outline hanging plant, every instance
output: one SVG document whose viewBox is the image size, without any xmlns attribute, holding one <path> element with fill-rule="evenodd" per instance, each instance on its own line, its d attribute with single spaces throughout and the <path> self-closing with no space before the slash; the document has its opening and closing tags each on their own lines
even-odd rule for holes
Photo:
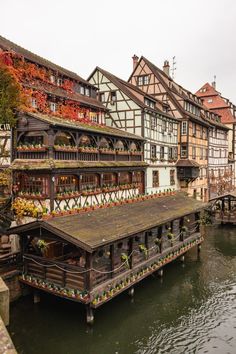
<svg viewBox="0 0 236 354">
<path fill-rule="evenodd" d="M 41 251 L 43 252 L 44 251 L 48 248 L 48 245 L 45 240 L 39 239 L 36 244 L 36 245 L 40 250 Z"/>
<path fill-rule="evenodd" d="M 124 262 L 125 266 L 129 269 L 130 269 L 129 258 L 129 256 L 127 254 L 123 253 L 121 255 L 121 261 Z"/>
<path fill-rule="evenodd" d="M 146 259 L 147 259 L 148 255 L 148 251 L 145 245 L 144 244 L 140 244 L 139 247 L 140 252 L 144 254 Z"/>
</svg>

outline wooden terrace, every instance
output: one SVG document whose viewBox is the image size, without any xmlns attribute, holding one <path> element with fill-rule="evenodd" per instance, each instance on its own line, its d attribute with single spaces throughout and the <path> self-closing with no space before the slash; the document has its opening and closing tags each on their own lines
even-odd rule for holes
<svg viewBox="0 0 236 354">
<path fill-rule="evenodd" d="M 203 240 L 200 231 L 200 213 L 207 205 L 179 193 L 176 195 L 150 199 L 131 204 L 126 204 L 112 208 L 98 209 L 88 213 L 56 217 L 46 220 L 40 220 L 12 228 L 8 232 L 20 234 L 22 242 L 23 269 L 21 281 L 36 290 L 45 291 L 55 295 L 87 304 L 87 322 L 93 322 L 93 313 L 92 309 L 100 306 L 127 289 L 132 293 L 133 286 L 149 275 L 158 270 L 161 272 L 164 265 L 179 257 L 183 257 L 188 250 L 196 245 L 200 245 Z"/>
<path fill-rule="evenodd" d="M 212 212 L 214 216 L 215 222 L 223 224 L 232 224 L 236 225 L 236 194 L 234 193 L 228 193 L 223 195 L 214 198 L 210 200 L 212 203 Z"/>
</svg>

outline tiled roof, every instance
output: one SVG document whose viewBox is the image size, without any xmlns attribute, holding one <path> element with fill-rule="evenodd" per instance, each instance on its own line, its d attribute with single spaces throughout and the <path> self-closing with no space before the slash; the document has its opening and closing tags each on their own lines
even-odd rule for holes
<svg viewBox="0 0 236 354">
<path fill-rule="evenodd" d="M 221 108 L 223 109 L 217 108 L 219 109 L 214 108 L 214 112 L 220 115 L 221 117 L 221 122 L 225 124 L 230 123 L 236 122 L 236 118 L 234 118 L 233 114 L 232 116 L 231 110 L 228 108 Z"/>
<path fill-rule="evenodd" d="M 179 167 L 198 167 L 200 166 L 196 161 L 187 159 L 181 159 L 177 161 L 176 166 Z"/>
<path fill-rule="evenodd" d="M 219 94 L 213 86 L 208 83 L 204 84 L 195 94 L 197 94 L 195 95 L 201 98 L 203 97 L 210 96 L 217 96 Z"/>
<path fill-rule="evenodd" d="M 49 170 L 61 168 L 62 169 L 69 169 L 73 168 L 86 169 L 90 168 L 121 167 L 142 167 L 146 168 L 148 166 L 146 162 L 140 161 L 136 162 L 136 161 L 86 161 L 63 160 L 44 159 L 15 159 L 11 165 L 11 170 Z"/>
<path fill-rule="evenodd" d="M 46 122 L 51 125 L 56 126 L 60 126 L 75 129 L 94 132 L 101 133 L 114 136 L 130 138 L 138 140 L 145 140 L 140 136 L 138 136 L 131 133 L 126 132 L 122 130 L 115 128 L 109 126 L 96 124 L 92 122 L 90 123 L 79 121 L 75 121 L 70 119 L 62 118 L 51 115 L 45 115 L 40 113 L 36 113 L 28 112 L 27 115 L 40 120 Z"/>
<path fill-rule="evenodd" d="M 172 119 L 176 120 L 176 119 L 168 114 L 163 112 L 157 108 L 150 108 L 149 106 L 144 103 L 144 98 L 148 98 L 153 101 L 156 101 L 161 102 L 154 97 L 154 96 L 147 94 L 141 90 L 136 86 L 129 83 L 121 79 L 107 71 L 98 67 L 96 67 L 92 74 L 89 76 L 89 80 L 91 78 L 96 70 L 98 70 L 112 82 L 122 91 L 132 100 L 139 106 L 142 108 L 145 108 L 152 111 Z M 131 91 L 136 91 L 137 93 L 143 97 L 143 101 L 142 101 Z"/>
<path fill-rule="evenodd" d="M 92 86 L 89 82 L 85 80 L 75 73 L 66 69 L 47 60 L 31 52 L 12 42 L 1 36 L 0 37 L 0 46 L 3 50 L 12 51 L 35 63 L 37 63 L 54 71 L 56 71 L 60 73 L 60 74 L 77 81 L 85 84 L 91 87 Z"/>
<path fill-rule="evenodd" d="M 209 205 L 196 200 L 181 193 L 177 193 L 176 195 L 150 199 L 135 203 L 125 204 L 111 208 L 99 209 L 92 212 L 88 212 L 80 214 L 56 217 L 43 221 L 38 221 L 15 227 L 8 231 L 12 233 L 19 233 L 39 227 L 47 229 L 65 239 L 86 249 L 90 252 L 101 246 L 118 241 L 138 233 L 166 223 L 172 220 L 188 215 L 206 208 Z"/>
</svg>

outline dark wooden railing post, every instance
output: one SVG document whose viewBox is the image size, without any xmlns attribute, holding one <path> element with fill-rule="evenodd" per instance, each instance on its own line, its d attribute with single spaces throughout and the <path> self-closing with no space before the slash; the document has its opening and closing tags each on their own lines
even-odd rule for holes
<svg viewBox="0 0 236 354">
<path fill-rule="evenodd" d="M 200 212 L 196 212 L 195 215 L 196 230 L 196 232 L 200 232 Z"/>
<path fill-rule="evenodd" d="M 180 218 L 179 223 L 180 238 L 180 241 L 183 241 L 184 239 L 182 227 L 184 226 L 184 219 L 182 218 Z"/>
<path fill-rule="evenodd" d="M 55 192 L 55 175 L 53 175 L 49 176 L 50 179 L 49 183 L 49 187 L 50 203 L 50 211 L 53 211 L 54 210 L 54 206 Z"/>
<path fill-rule="evenodd" d="M 92 266 L 92 259 L 93 255 L 91 253 L 87 252 L 86 251 L 86 256 L 85 269 L 88 270 L 85 274 L 85 290 L 90 291 L 92 287 L 92 270 L 91 272 Z"/>
<path fill-rule="evenodd" d="M 114 244 L 110 245 L 110 263 L 111 261 L 110 266 L 110 271 L 111 269 L 110 277 L 113 278 L 114 276 L 114 271 L 113 273 L 114 267 Z"/>
</svg>

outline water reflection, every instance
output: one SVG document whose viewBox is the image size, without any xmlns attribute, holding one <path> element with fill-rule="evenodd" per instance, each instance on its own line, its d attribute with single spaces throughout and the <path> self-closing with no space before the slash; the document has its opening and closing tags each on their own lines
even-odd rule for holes
<svg viewBox="0 0 236 354">
<path fill-rule="evenodd" d="M 25 298 L 12 306 L 10 330 L 19 353 L 30 354 L 134 354 L 154 354 L 169 353 L 173 354 L 188 353 L 234 353 L 236 345 L 236 259 L 235 255 L 236 239 L 235 228 L 212 228 L 207 230 L 207 238 L 203 245 L 200 259 L 195 248 L 188 253 L 184 268 L 179 261 L 165 267 L 163 280 L 153 275 L 135 288 L 135 295 L 132 303 L 126 293 L 122 295 L 96 311 L 94 328 L 90 329 L 84 324 L 84 311 L 82 306 L 46 295 L 36 307 L 29 298 Z"/>
</svg>

